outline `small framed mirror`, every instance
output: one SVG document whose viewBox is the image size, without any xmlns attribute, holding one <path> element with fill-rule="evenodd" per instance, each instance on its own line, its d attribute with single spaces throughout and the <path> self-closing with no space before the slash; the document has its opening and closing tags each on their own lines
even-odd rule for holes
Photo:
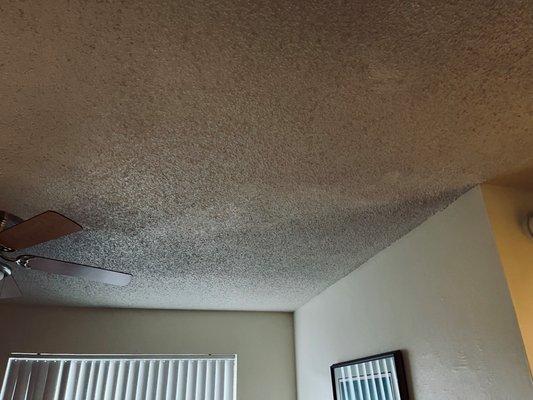
<svg viewBox="0 0 533 400">
<path fill-rule="evenodd" d="M 402 355 L 401 351 L 392 351 L 394 352 L 385 353 L 331 365 L 331 375 L 333 387 L 333 400 L 408 400 L 408 392 Z"/>
</svg>

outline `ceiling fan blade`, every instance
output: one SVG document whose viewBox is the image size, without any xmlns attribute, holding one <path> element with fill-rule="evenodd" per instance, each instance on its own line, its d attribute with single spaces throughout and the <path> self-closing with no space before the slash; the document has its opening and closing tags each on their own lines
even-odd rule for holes
<svg viewBox="0 0 533 400">
<path fill-rule="evenodd" d="M 0 232 L 0 245 L 5 248 L 17 250 L 29 247 L 67 235 L 79 231 L 83 229 L 80 225 L 66 217 L 54 211 L 47 211 L 43 213 L 35 216 L 12 227 Z"/>
<path fill-rule="evenodd" d="M 128 274 L 85 265 L 47 258 L 34 256 L 21 256 L 17 258 L 17 263 L 21 266 L 35 270 L 39 270 L 55 274 L 78 277 L 84 278 L 93 281 L 120 286 L 125 286 L 130 283 L 132 276 Z"/>
<path fill-rule="evenodd" d="M 12 298 L 21 297 L 22 294 L 15 280 L 12 275 L 6 275 L 0 282 L 0 299 Z"/>
</svg>

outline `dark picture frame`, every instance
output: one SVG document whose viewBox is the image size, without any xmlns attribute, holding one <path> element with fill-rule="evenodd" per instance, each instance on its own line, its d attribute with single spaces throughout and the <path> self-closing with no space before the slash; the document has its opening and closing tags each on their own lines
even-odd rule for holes
<svg viewBox="0 0 533 400">
<path fill-rule="evenodd" d="M 333 400 L 358 400 L 370 398 L 382 398 L 394 400 L 409 400 L 409 395 L 403 357 L 401 350 L 397 350 L 389 352 L 366 357 L 352 360 L 335 364 L 330 367 L 333 395 Z M 349 381 L 349 385 L 356 387 L 354 382 L 358 380 L 359 390 L 366 385 L 367 395 L 361 392 L 362 396 L 356 393 L 357 390 L 351 390 L 352 395 L 340 395 L 337 393 L 339 386 L 339 378 L 336 372 L 347 367 L 351 370 L 355 367 L 359 372 L 359 366 L 363 367 L 366 374 L 355 377 L 351 376 L 343 379 L 345 383 Z M 373 380 L 374 390 L 377 390 L 376 379 L 380 380 L 382 379 L 391 380 L 391 385 L 389 385 L 388 394 L 383 395 L 384 393 L 382 382 L 380 382 L 381 395 L 378 393 L 368 395 L 369 381 Z M 366 365 L 383 365 L 386 371 L 374 372 L 371 373 L 366 371 Z M 394 390 L 390 391 L 392 386 Z M 365 383 L 361 384 L 362 380 Z"/>
</svg>

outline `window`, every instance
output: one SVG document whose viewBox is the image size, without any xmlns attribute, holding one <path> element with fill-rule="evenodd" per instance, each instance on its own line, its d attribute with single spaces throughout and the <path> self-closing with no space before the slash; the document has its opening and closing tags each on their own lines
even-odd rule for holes
<svg viewBox="0 0 533 400">
<path fill-rule="evenodd" d="M 14 354 L 9 359 L 5 376 L 0 395 L 0 400 L 14 399 L 33 400 L 76 400 L 80 399 L 103 400 L 114 399 L 135 400 L 187 400 L 191 399 L 214 400 L 236 400 L 236 356 L 150 356 L 140 355 L 116 356 L 29 354 Z"/>
</svg>

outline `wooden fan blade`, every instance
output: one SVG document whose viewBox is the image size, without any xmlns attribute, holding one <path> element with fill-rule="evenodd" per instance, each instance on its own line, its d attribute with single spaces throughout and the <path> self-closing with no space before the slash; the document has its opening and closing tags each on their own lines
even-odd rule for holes
<svg viewBox="0 0 533 400">
<path fill-rule="evenodd" d="M 54 211 L 47 211 L 43 213 L 35 216 L 12 227 L 0 232 L 0 245 L 7 249 L 17 250 L 29 247 L 67 235 L 79 231 L 83 229 L 80 225 L 66 217 Z"/>
<path fill-rule="evenodd" d="M 132 276 L 128 274 L 85 265 L 47 258 L 34 256 L 20 256 L 17 260 L 18 265 L 35 270 L 39 270 L 55 274 L 78 277 L 84 278 L 93 281 L 120 286 L 125 286 L 130 283 Z"/>
<path fill-rule="evenodd" d="M 0 299 L 12 298 L 21 297 L 22 294 L 15 280 L 12 275 L 6 275 L 0 282 Z"/>
</svg>

